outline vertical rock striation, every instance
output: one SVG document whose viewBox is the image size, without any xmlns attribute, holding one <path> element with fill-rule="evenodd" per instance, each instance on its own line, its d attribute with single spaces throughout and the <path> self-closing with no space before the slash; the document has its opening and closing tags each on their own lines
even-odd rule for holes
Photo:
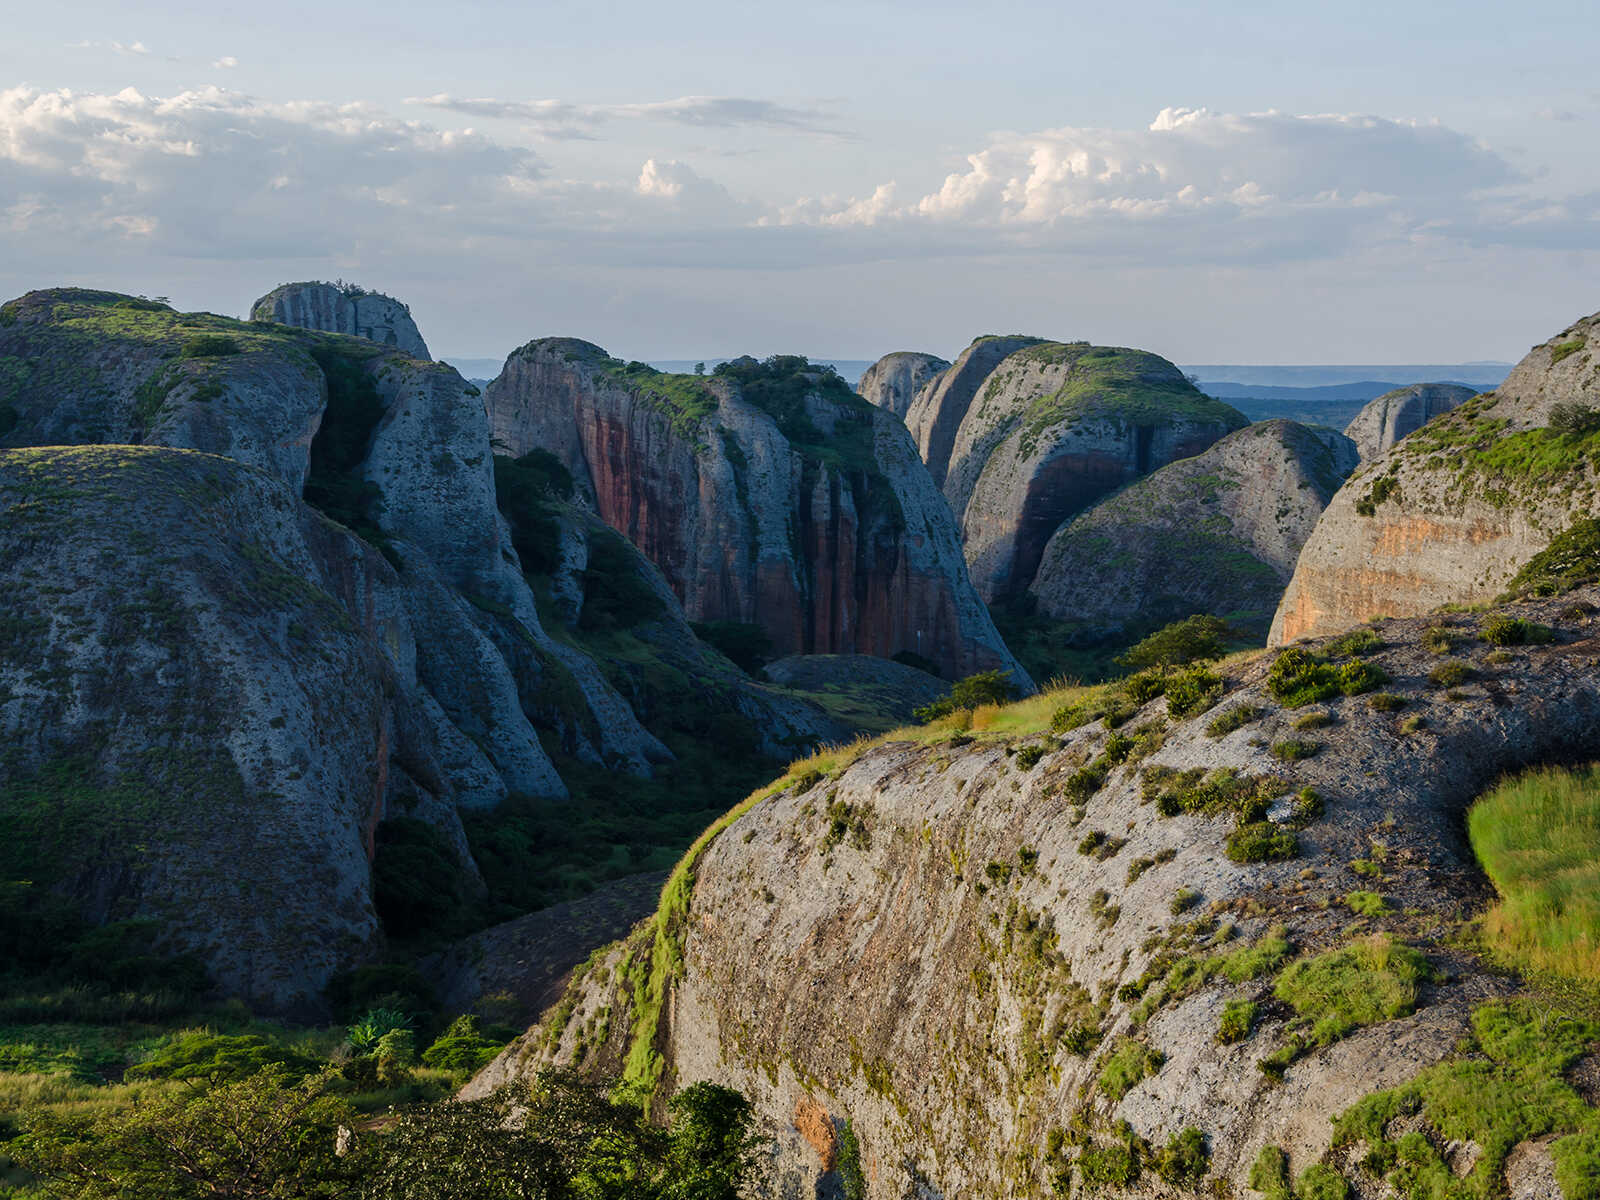
<svg viewBox="0 0 1600 1200">
<path fill-rule="evenodd" d="M 901 351 L 886 355 L 869 367 L 859 382 L 857 391 L 867 401 L 904 419 L 920 391 L 941 373 L 952 365 L 947 361 L 927 353 Z"/>
<path fill-rule="evenodd" d="M 1426 383 L 1402 387 L 1374 399 L 1348 424 L 1344 432 L 1357 446 L 1363 461 L 1376 458 L 1387 452 L 1394 444 L 1436 417 L 1457 407 L 1477 394 L 1474 389 L 1461 385 Z"/>
<path fill-rule="evenodd" d="M 355 336 L 394 348 L 411 357 L 426 361 L 432 358 L 407 306 L 391 297 L 346 284 L 310 281 L 282 285 L 257 300 L 251 307 L 251 320 L 275 322 L 311 330 Z"/>
</svg>

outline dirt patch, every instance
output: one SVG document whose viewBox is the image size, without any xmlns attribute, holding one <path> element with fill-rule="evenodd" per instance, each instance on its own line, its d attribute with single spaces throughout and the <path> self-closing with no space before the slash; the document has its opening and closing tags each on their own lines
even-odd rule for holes
<svg viewBox="0 0 1600 1200">
<path fill-rule="evenodd" d="M 838 1149 L 837 1133 L 832 1119 L 826 1108 L 814 1098 L 804 1094 L 797 1100 L 793 1118 L 794 1127 L 818 1155 L 823 1173 L 835 1168 Z"/>
</svg>

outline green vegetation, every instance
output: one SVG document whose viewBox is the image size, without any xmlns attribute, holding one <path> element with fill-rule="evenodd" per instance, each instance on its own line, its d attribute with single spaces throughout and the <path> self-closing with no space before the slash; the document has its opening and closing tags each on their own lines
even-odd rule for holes
<svg viewBox="0 0 1600 1200">
<path fill-rule="evenodd" d="M 524 572 L 530 575 L 550 575 L 560 567 L 560 528 L 556 503 L 570 499 L 573 494 L 573 481 L 570 473 L 554 454 L 541 448 L 519 458 L 496 455 L 493 461 L 497 506 L 510 527 L 513 544 Z"/>
<path fill-rule="evenodd" d="M 1165 687 L 1169 715 L 1176 719 L 1183 719 L 1209 710 L 1222 695 L 1225 685 L 1221 677 L 1201 667 L 1195 667 L 1170 677 L 1166 682 Z"/>
<path fill-rule="evenodd" d="M 1501 899 L 1483 918 L 1483 937 L 1496 956 L 1519 969 L 1590 983 L 1600 983 L 1600 768 L 1588 767 L 1576 770 L 1541 769 L 1501 783 L 1476 802 L 1468 813 L 1468 831 L 1474 850 Z"/>
<path fill-rule="evenodd" d="M 1538 623 L 1500 613 L 1493 613 L 1485 619 L 1479 631 L 1479 638 L 1488 643 L 1501 647 L 1513 645 L 1549 643 L 1554 640 L 1554 632 L 1548 627 Z"/>
<path fill-rule="evenodd" d="M 947 696 L 915 710 L 913 718 L 924 725 L 961 711 L 969 711 L 985 706 L 1002 705 L 1015 698 L 1017 690 L 1008 673 L 1000 670 L 991 670 L 969 676 L 955 683 Z"/>
<path fill-rule="evenodd" d="M 1390 499 L 1400 497 L 1400 488 L 1397 480 L 1391 475 L 1384 475 L 1375 480 L 1364 495 L 1356 501 L 1355 507 L 1358 515 L 1370 517 L 1375 516 L 1376 509 Z"/>
<path fill-rule="evenodd" d="M 1228 624 L 1217 617 L 1206 615 L 1195 615 L 1169 625 L 1141 640 L 1118 658 L 1118 662 L 1127 669 L 1136 671 L 1152 667 L 1171 667 L 1219 659 L 1225 654 L 1225 641 L 1230 635 Z"/>
<path fill-rule="evenodd" d="M 766 631 L 758 624 L 729 621 L 692 622 L 695 635 L 722 653 L 743 670 L 752 675 L 759 676 L 762 668 L 772 655 L 772 642 Z"/>
<path fill-rule="evenodd" d="M 306 502 L 376 546 L 384 547 L 388 542 L 377 523 L 385 501 L 376 485 L 361 478 L 358 472 L 384 409 L 373 378 L 358 359 L 354 359 L 329 346 L 316 345 L 309 351 L 326 380 L 328 403 L 310 449 L 310 469 L 304 493 Z"/>
<path fill-rule="evenodd" d="M 1125 1038 L 1120 1041 L 1103 1062 L 1098 1077 L 1100 1089 L 1113 1103 L 1118 1102 L 1143 1079 L 1156 1073 L 1164 1061 L 1163 1056 L 1144 1042 L 1133 1038 Z"/>
<path fill-rule="evenodd" d="M 412 817 L 394 817 L 381 822 L 376 829 L 372 877 L 374 906 L 390 938 L 410 942 L 431 935 L 467 932 L 470 927 L 468 876 L 453 847 L 436 828 Z"/>
<path fill-rule="evenodd" d="M 1552 539 L 1546 548 L 1532 556 L 1518 571 L 1508 585 L 1505 598 L 1559 595 L 1584 585 L 1600 582 L 1600 519 L 1580 518 Z"/>
<path fill-rule="evenodd" d="M 1293 1008 L 1298 1018 L 1289 1027 L 1290 1036 L 1286 1045 L 1262 1061 L 1261 1068 L 1270 1075 L 1280 1076 L 1286 1067 L 1316 1047 L 1327 1046 L 1363 1026 L 1410 1015 L 1417 1006 L 1420 986 L 1431 978 L 1431 971 L 1422 953 L 1397 943 L 1386 934 L 1375 934 L 1323 954 L 1291 963 L 1277 978 L 1273 995 Z"/>
<path fill-rule="evenodd" d="M 1265 715 L 1266 710 L 1259 705 L 1241 704 L 1229 708 L 1212 719 L 1207 726 L 1206 733 L 1208 737 L 1219 738 L 1259 719 Z"/>
<path fill-rule="evenodd" d="M 1284 861 L 1297 857 L 1300 851 L 1298 839 L 1294 832 L 1267 821 L 1242 823 L 1229 834 L 1226 844 L 1226 852 L 1229 859 L 1237 863 Z"/>
<path fill-rule="evenodd" d="M 1254 1028 L 1258 1007 L 1252 1000 L 1236 998 L 1226 1002 L 1220 1020 L 1216 1037 L 1218 1042 L 1224 1044 L 1234 1044 L 1247 1039 Z"/>
<path fill-rule="evenodd" d="M 1389 905 L 1381 895 L 1371 891 L 1359 890 L 1347 894 L 1342 900 L 1355 914 L 1368 917 L 1378 917 L 1389 911 Z"/>
<path fill-rule="evenodd" d="M 1437 688 L 1448 688 L 1455 687 L 1471 678 L 1473 674 L 1473 669 L 1470 663 L 1456 659 L 1450 659 L 1440 663 L 1430 671 L 1428 679 L 1431 685 Z"/>
<path fill-rule="evenodd" d="M 1307 740 L 1295 739 L 1285 739 L 1271 744 L 1270 752 L 1273 757 L 1284 762 L 1293 762 L 1314 756 L 1323 748 L 1321 743 Z"/>
<path fill-rule="evenodd" d="M 1339 694 L 1352 695 L 1368 692 L 1387 680 L 1387 674 L 1376 665 L 1357 660 L 1349 661 L 1337 666 L 1329 662 L 1327 658 L 1298 647 L 1289 647 L 1278 655 L 1269 671 L 1266 683 L 1273 696 L 1291 708 L 1325 700 Z M 1325 649 L 1331 654 L 1335 648 L 1331 645 Z"/>
<path fill-rule="evenodd" d="M 237 341 L 232 337 L 221 334 L 201 334 L 184 339 L 180 349 L 180 355 L 185 358 L 203 358 L 233 356 L 240 353 L 241 349 Z"/>
<path fill-rule="evenodd" d="M 1551 366 L 1562 362 L 1566 358 L 1584 349 L 1587 344 L 1586 337 L 1580 335 L 1570 340 L 1551 346 Z"/>
<path fill-rule="evenodd" d="M 1550 1147 L 1559 1186 L 1567 1200 L 1595 1200 L 1600 1191 L 1595 1152 L 1600 1140 L 1600 1112 L 1586 1102 L 1563 1076 L 1600 1035 L 1600 1026 L 1531 997 L 1483 1004 L 1472 1013 L 1473 1037 L 1459 1057 L 1432 1067 L 1404 1086 L 1370 1095 L 1335 1119 L 1335 1146 L 1366 1142 L 1365 1171 L 1390 1183 L 1403 1195 L 1482 1200 L 1504 1194 L 1506 1159 L 1521 1141 L 1555 1135 Z M 1458 1179 L 1423 1129 L 1445 1139 L 1475 1142 L 1483 1152 L 1466 1179 Z M 1404 1116 L 1409 1132 L 1397 1133 L 1391 1123 Z"/>
<path fill-rule="evenodd" d="M 866 1178 L 861 1165 L 859 1141 L 854 1131 L 852 1122 L 846 1119 L 838 1133 L 838 1147 L 835 1167 L 839 1175 L 845 1200 L 866 1200 Z"/>
<path fill-rule="evenodd" d="M 1347 1181 L 1337 1171 L 1320 1163 L 1313 1163 L 1301 1172 L 1291 1187 L 1288 1175 L 1288 1157 L 1280 1147 L 1268 1145 L 1263 1147 L 1251 1169 L 1248 1181 L 1250 1187 L 1263 1194 L 1266 1200 L 1347 1200 L 1349 1189 Z"/>
<path fill-rule="evenodd" d="M 1166 1145 L 1156 1155 L 1152 1165 L 1157 1175 L 1173 1187 L 1191 1191 L 1198 1188 L 1210 1168 L 1211 1156 L 1206 1135 L 1199 1129 L 1191 1126 L 1171 1135 Z"/>
<path fill-rule="evenodd" d="M 1408 700 L 1400 694 L 1382 692 L 1370 694 L 1367 698 L 1367 705 L 1372 711 L 1385 713 L 1398 711 L 1406 706 Z"/>
</svg>

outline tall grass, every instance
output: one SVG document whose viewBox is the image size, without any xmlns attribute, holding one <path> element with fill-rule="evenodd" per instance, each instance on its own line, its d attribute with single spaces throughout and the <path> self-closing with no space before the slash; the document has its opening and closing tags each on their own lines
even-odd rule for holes
<svg viewBox="0 0 1600 1200">
<path fill-rule="evenodd" d="M 1511 965 L 1526 970 L 1549 973 L 1586 983 L 1600 983 L 1600 765 L 1573 770 L 1539 769 L 1502 782 L 1473 805 L 1467 819 L 1473 849 L 1501 898 L 1484 918 L 1483 932 L 1488 944 Z"/>
</svg>

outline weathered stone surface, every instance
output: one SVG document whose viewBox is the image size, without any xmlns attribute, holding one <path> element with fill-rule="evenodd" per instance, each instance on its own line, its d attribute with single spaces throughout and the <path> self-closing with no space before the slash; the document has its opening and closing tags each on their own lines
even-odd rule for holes
<svg viewBox="0 0 1600 1200">
<path fill-rule="evenodd" d="M 267 1009 L 314 1012 L 327 976 L 368 954 L 377 928 L 368 893 L 372 835 L 402 774 L 433 796 L 454 800 L 426 714 L 415 712 L 407 662 L 415 638 L 394 599 L 395 575 L 378 553 L 313 513 L 277 480 L 230 460 L 184 450 L 108 446 L 0 451 L 0 558 L 6 583 L 0 610 L 0 734 L 6 746 L 0 790 L 12 836 L 42 838 L 37 865 L 45 880 L 82 901 L 93 918 L 157 917 L 173 949 L 201 953 L 221 987 Z M 62 776 L 76 780 L 74 810 L 53 836 L 33 806 Z M 448 808 L 437 820 L 461 833 Z"/>
<path fill-rule="evenodd" d="M 1235 409 L 1200 394 L 1172 363 L 1148 352 L 1048 341 L 1013 351 L 992 369 L 963 418 L 952 446 L 943 491 L 961 525 L 964 549 L 975 586 L 988 602 L 1022 593 L 1032 581 L 1046 544 L 1066 520 L 1116 489 L 1169 462 L 1198 454 L 1224 435 L 1248 423 Z"/>
<path fill-rule="evenodd" d="M 281 285 L 251 305 L 251 320 L 275 322 L 317 331 L 355 336 L 394 348 L 411 357 L 427 361 L 431 356 L 407 306 L 391 297 L 349 285 L 311 281 Z"/>
<path fill-rule="evenodd" d="M 1010 353 L 1042 341 L 1035 337 L 990 335 L 975 339 L 950 367 L 931 380 L 914 398 L 904 418 L 921 456 L 936 484 L 943 488 L 958 432 L 976 395 L 990 374 Z"/>
<path fill-rule="evenodd" d="M 905 419 L 913 401 L 928 383 L 951 366 L 949 362 L 931 354 L 918 352 L 900 351 L 885 356 L 870 366 L 858 383 L 857 392 L 871 403 Z"/>
<path fill-rule="evenodd" d="M 1474 389 L 1462 385 L 1440 384 L 1414 384 L 1386 393 L 1367 404 L 1345 429 L 1345 435 L 1355 442 L 1363 461 L 1376 458 L 1387 452 L 1394 444 L 1434 418 L 1457 407 L 1477 394 Z"/>
<path fill-rule="evenodd" d="M 1082 622 L 1091 636 L 1107 636 L 1139 624 L 1163 624 L 1198 611 L 1223 616 L 1260 637 L 1265 634 L 1304 543 L 1329 500 L 1358 462 L 1354 442 L 1333 430 L 1277 420 L 1255 424 L 1226 436 L 1201 454 L 1169 464 L 1102 501 L 1061 528 L 1048 543 L 1031 589 L 1040 611 L 1059 619 Z"/>
<path fill-rule="evenodd" d="M 865 751 L 823 778 L 806 777 L 760 800 L 715 835 L 688 874 L 664 924 L 644 926 L 615 949 L 566 997 L 564 1024 L 531 1029 L 467 1089 L 476 1094 L 583 1049 L 582 1066 L 603 1074 L 648 1049 L 662 1056 L 661 1094 L 703 1078 L 743 1089 L 777 1130 L 777 1171 L 800 1196 L 832 1190 L 835 1144 L 825 1133 L 848 1119 L 858 1139 L 871 1200 L 903 1196 L 1040 1196 L 1072 1153 L 1073 1130 L 1106 1147 L 1119 1120 L 1156 1149 L 1187 1126 L 1203 1131 L 1212 1153 L 1200 1191 L 1244 1194 L 1252 1162 L 1266 1143 L 1287 1150 L 1293 1172 L 1332 1154 L 1329 1117 L 1456 1054 L 1475 1005 L 1506 995 L 1517 986 L 1462 950 L 1451 931 L 1490 894 L 1461 832 L 1463 811 L 1508 768 L 1590 754 L 1600 715 L 1599 646 L 1592 618 L 1572 619 L 1600 590 L 1515 606 L 1510 611 L 1556 627 L 1560 643 L 1492 662 L 1476 635 L 1482 614 L 1446 617 L 1475 679 L 1449 695 L 1426 682 L 1438 659 L 1421 645 L 1429 620 L 1381 622 L 1381 648 L 1368 656 L 1406 698 L 1404 714 L 1374 711 L 1364 696 L 1330 700 L 1320 753 L 1288 766 L 1267 749 L 1305 710 L 1285 710 L 1264 687 L 1271 655 L 1225 668 L 1227 691 L 1216 710 L 1173 723 L 1144 760 L 1111 766 L 1079 810 L 1066 784 L 1110 733 L 1098 724 L 1008 744 L 981 735 L 925 745 L 899 741 Z M 1416 1014 L 1358 1029 L 1289 1065 L 1276 1084 L 1256 1063 L 1286 1044 L 1291 1010 L 1274 999 L 1272 974 L 1230 983 L 1223 971 L 1194 976 L 1175 1000 L 1141 976 L 1230 950 L 1283 923 L 1297 955 L 1343 946 L 1374 928 L 1393 928 L 1440 969 L 1420 990 Z M 1224 852 L 1232 817 L 1162 816 L 1143 795 L 1142 771 L 1228 768 L 1273 783 L 1271 812 L 1285 821 L 1290 798 L 1305 786 L 1326 802 L 1322 815 L 1298 827 L 1299 854 L 1292 861 L 1236 864 Z M 1162 1059 L 1122 1096 L 1108 1094 L 1100 1073 L 1126 1037 L 1142 1040 Z M 1260 1003 L 1254 1031 L 1235 1046 L 1217 1042 L 1217 1021 L 1228 1000 Z M 1342 896 L 1380 888 L 1392 914 L 1355 928 Z M 1207 732 L 1217 712 L 1249 704 L 1262 714 L 1222 737 Z M 1165 723 L 1165 702 L 1155 699 L 1120 727 L 1122 734 Z M 1122 1195 L 1168 1198 L 1172 1192 L 1149 1167 Z M 1086 833 L 1127 838 L 1111 855 L 1082 849 Z M 1049 1158 L 1051 1130 L 1067 1130 L 1067 1158 Z M 1195 907 L 1174 915 L 1179 888 L 1196 892 Z M 1095 1031 L 1074 1049 L 1064 1034 L 1077 1026 Z"/>
<path fill-rule="evenodd" d="M 1329 505 L 1306 544 L 1274 620 L 1271 644 L 1339 631 L 1381 614 L 1404 616 L 1429 612 L 1445 603 L 1472 604 L 1494 599 L 1520 566 L 1576 518 L 1596 513 L 1595 433 L 1551 430 L 1552 413 L 1558 404 L 1590 409 L 1600 404 L 1600 378 L 1595 369 L 1600 346 L 1600 315 L 1585 318 L 1529 352 L 1497 390 L 1477 397 L 1440 416 L 1353 473 Z"/>
<path fill-rule="evenodd" d="M 776 410 L 796 437 L 786 436 L 776 416 L 744 398 L 733 379 L 666 376 L 610 359 L 599 347 L 569 339 L 542 339 L 517 350 L 487 392 L 497 440 L 517 456 L 539 447 L 556 454 L 571 472 L 581 496 L 657 565 L 692 620 L 759 624 L 778 653 L 862 653 L 886 656 L 908 650 L 934 661 L 949 678 L 997 666 L 1022 675 L 971 587 L 947 507 L 921 467 L 906 431 L 892 415 L 870 407 L 820 370 L 799 381 L 800 402 Z"/>
</svg>

